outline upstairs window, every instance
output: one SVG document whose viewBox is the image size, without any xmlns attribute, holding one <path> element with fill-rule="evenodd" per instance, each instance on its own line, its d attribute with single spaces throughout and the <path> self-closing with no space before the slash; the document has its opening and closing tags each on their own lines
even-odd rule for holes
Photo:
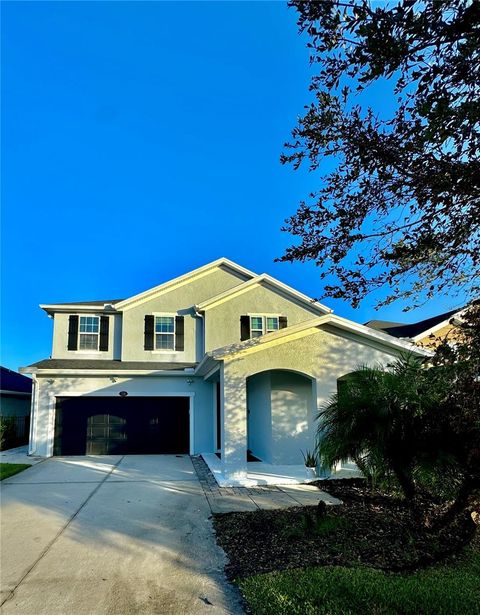
<svg viewBox="0 0 480 615">
<path fill-rule="evenodd" d="M 155 316 L 155 350 L 175 350 L 175 316 Z"/>
<path fill-rule="evenodd" d="M 257 338 L 267 333 L 269 333 L 286 328 L 288 324 L 286 316 L 254 315 L 247 315 L 249 314 L 240 316 L 240 340 L 242 341 L 253 338 Z"/>
<path fill-rule="evenodd" d="M 279 318 L 276 316 L 250 316 L 250 337 L 253 338 L 259 337 L 267 333 L 279 330 Z"/>
<path fill-rule="evenodd" d="M 79 323 L 79 337 L 78 346 L 79 350 L 92 350 L 97 351 L 99 347 L 99 337 L 100 331 L 99 316 L 80 316 Z"/>
<path fill-rule="evenodd" d="M 259 337 L 264 334 L 264 322 L 263 317 L 251 317 L 250 322 L 250 326 L 251 338 Z"/>
</svg>

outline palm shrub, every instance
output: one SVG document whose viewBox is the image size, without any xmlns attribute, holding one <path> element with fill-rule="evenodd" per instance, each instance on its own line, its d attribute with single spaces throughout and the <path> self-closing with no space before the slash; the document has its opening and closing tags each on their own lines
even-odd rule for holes
<svg viewBox="0 0 480 615">
<path fill-rule="evenodd" d="M 414 499 L 419 490 L 454 500 L 443 521 L 447 521 L 469 508 L 480 506 L 480 301 L 475 301 L 469 306 L 456 330 L 455 339 L 446 340 L 440 345 L 427 365 L 413 356 L 401 357 L 388 367 L 362 367 L 342 380 L 337 392 L 321 410 L 319 416 L 316 451 L 322 467 L 326 469 L 352 457 L 371 482 L 397 482 L 407 499 Z"/>
<path fill-rule="evenodd" d="M 415 473 L 421 458 L 420 451 L 424 437 L 425 417 L 431 415 L 433 408 L 437 407 L 443 394 L 442 388 L 432 386 L 431 379 L 425 376 L 426 370 L 420 360 L 412 355 L 404 355 L 387 368 L 362 366 L 343 380 L 337 391 L 321 410 L 318 417 L 317 450 L 321 465 L 325 469 L 352 457 L 373 483 L 395 479 L 406 498 L 413 499 L 417 492 Z"/>
</svg>

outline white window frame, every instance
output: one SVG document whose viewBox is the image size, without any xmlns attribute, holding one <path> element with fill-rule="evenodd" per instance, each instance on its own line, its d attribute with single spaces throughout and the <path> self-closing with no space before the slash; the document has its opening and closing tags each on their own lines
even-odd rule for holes
<svg viewBox="0 0 480 615">
<path fill-rule="evenodd" d="M 262 327 L 261 331 L 262 331 L 261 335 L 256 337 L 260 337 L 268 333 L 274 332 L 279 330 L 280 324 L 279 319 L 280 321 L 280 315 L 276 314 L 248 314 L 250 319 L 249 324 L 249 331 L 251 339 L 255 339 L 253 335 L 253 331 L 260 331 L 260 329 L 252 329 L 252 318 L 262 318 Z M 277 329 L 267 329 L 267 318 L 277 318 Z"/>
<path fill-rule="evenodd" d="M 154 350 L 151 352 L 158 353 L 169 353 L 176 352 L 176 314 L 168 313 L 161 313 L 153 312 L 154 320 Z M 166 335 L 173 335 L 173 349 L 166 349 L 158 348 L 157 350 L 156 343 L 157 343 L 156 320 L 157 317 L 169 317 L 173 319 L 173 333 L 160 333 Z"/>
<path fill-rule="evenodd" d="M 97 314 L 78 314 L 79 319 L 78 324 L 77 351 L 84 353 L 94 353 L 99 352 L 100 332 L 100 316 Z M 96 318 L 98 322 L 98 332 L 80 332 L 82 318 Z M 81 348 L 80 345 L 80 339 L 81 335 L 97 335 L 97 344 L 95 349 Z"/>
</svg>

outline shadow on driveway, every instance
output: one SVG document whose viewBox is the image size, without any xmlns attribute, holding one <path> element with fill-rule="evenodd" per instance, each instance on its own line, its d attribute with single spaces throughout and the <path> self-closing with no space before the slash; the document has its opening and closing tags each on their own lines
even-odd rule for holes
<svg viewBox="0 0 480 615">
<path fill-rule="evenodd" d="M 41 615 L 64 615 L 71 612 L 76 615 L 193 614 L 242 613 L 239 594 L 224 578 L 225 555 L 215 544 L 208 504 L 188 456 L 96 456 L 72 458 L 52 458 L 2 482 L 2 597 L 4 614 Z"/>
</svg>

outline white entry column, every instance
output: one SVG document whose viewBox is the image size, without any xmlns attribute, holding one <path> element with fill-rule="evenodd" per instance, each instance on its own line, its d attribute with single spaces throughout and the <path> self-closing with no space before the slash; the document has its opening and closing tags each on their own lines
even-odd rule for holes
<svg viewBox="0 0 480 615">
<path fill-rule="evenodd" d="M 222 437 L 222 471 L 225 478 L 232 480 L 232 482 L 245 480 L 247 476 L 247 399 L 246 378 L 233 369 L 231 363 L 226 362 L 222 365 L 220 373 L 223 439 Z"/>
</svg>

